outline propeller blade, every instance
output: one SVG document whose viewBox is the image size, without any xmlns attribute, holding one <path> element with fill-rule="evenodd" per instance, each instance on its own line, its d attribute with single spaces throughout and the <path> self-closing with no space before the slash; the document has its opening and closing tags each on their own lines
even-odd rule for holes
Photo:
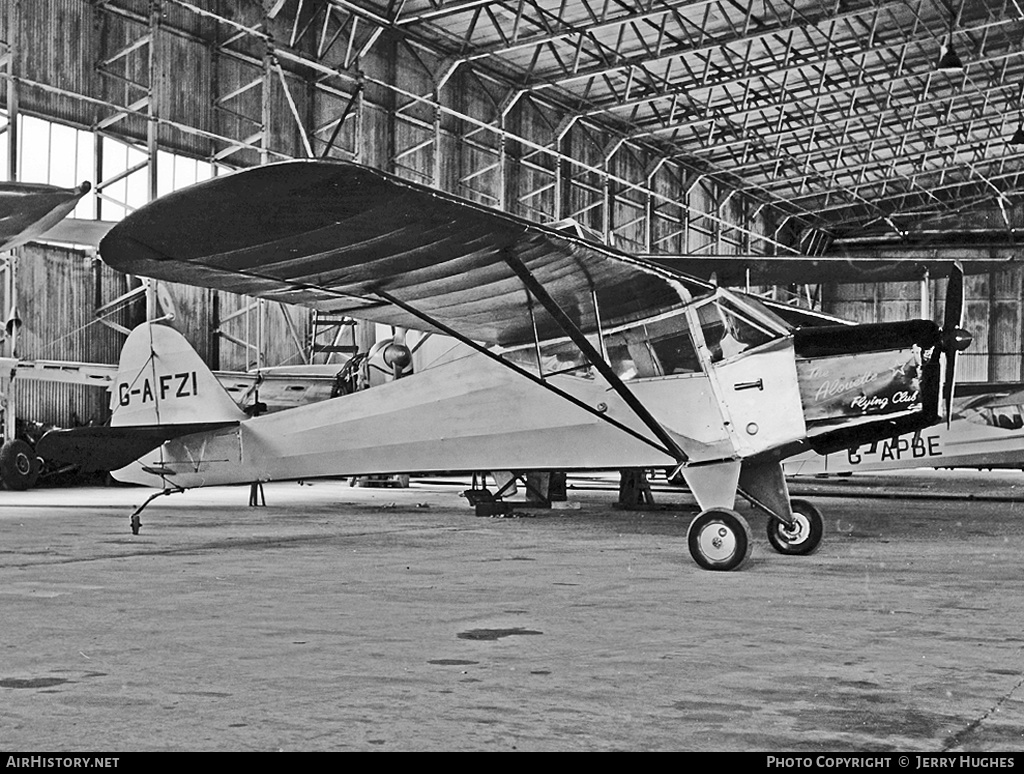
<svg viewBox="0 0 1024 774">
<path fill-rule="evenodd" d="M 946 290 L 943 331 L 948 333 L 963 325 L 964 303 L 964 273 L 960 262 L 955 262 L 950 272 Z"/>
<path fill-rule="evenodd" d="M 970 342 L 970 336 L 962 329 L 964 313 L 964 273 L 961 264 L 957 261 L 952 267 L 947 284 L 942 334 L 943 348 L 945 355 L 945 372 L 943 388 L 943 398 L 945 405 L 947 429 L 951 423 L 952 413 L 952 399 L 955 386 L 957 356 L 959 351 L 965 348 Z"/>
</svg>

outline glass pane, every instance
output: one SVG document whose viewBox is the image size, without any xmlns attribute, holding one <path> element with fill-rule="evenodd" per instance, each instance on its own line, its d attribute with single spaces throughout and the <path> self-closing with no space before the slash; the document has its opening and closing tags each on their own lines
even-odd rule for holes
<svg viewBox="0 0 1024 774">
<path fill-rule="evenodd" d="M 722 303 L 715 302 L 701 306 L 698 310 L 698 315 L 705 342 L 711 354 L 712 361 L 716 362 L 735 356 L 749 349 L 769 342 L 777 336 L 761 327 L 742 315 L 737 310 Z"/>
<path fill-rule="evenodd" d="M 48 183 L 49 171 L 48 167 L 50 155 L 50 134 L 47 122 L 31 116 L 21 115 L 20 120 L 21 133 L 18 146 L 20 166 L 19 181 L 29 183 Z"/>
<path fill-rule="evenodd" d="M 652 340 L 651 344 L 661 366 L 662 372 L 666 375 L 685 373 L 692 373 L 701 371 L 700 362 L 688 332 L 684 330 L 680 333 L 656 340 Z"/>
<path fill-rule="evenodd" d="M 577 377 L 594 378 L 590 364 L 576 346 L 568 341 L 541 344 L 540 358 L 542 373 L 544 377 L 562 374 L 570 374 Z M 538 374 L 537 353 L 533 347 L 525 347 L 503 353 L 502 357 L 524 369 Z"/>
<path fill-rule="evenodd" d="M 687 318 L 683 312 L 672 316 L 652 322 L 628 332 L 630 348 L 641 376 L 680 374 L 701 372 L 701 365 L 689 332 Z M 651 362 L 651 367 L 645 369 L 640 348 Z"/>
</svg>

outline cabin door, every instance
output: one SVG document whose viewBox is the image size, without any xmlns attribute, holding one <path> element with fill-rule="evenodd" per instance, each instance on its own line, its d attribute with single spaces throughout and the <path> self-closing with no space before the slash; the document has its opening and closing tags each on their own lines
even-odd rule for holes
<svg viewBox="0 0 1024 774">
<path fill-rule="evenodd" d="M 745 457 L 804 438 L 806 431 L 799 391 L 792 339 L 763 325 L 754 317 L 729 304 L 729 298 L 716 297 L 694 307 L 691 328 L 714 392 L 722 407 L 723 419 L 736 452 Z"/>
</svg>

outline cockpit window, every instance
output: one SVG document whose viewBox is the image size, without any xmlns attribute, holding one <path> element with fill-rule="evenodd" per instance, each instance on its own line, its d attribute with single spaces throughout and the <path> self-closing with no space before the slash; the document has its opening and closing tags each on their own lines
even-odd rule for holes
<svg viewBox="0 0 1024 774">
<path fill-rule="evenodd" d="M 567 374 L 582 378 L 593 378 L 592 367 L 576 346 L 569 341 L 547 342 L 540 347 L 539 360 L 536 347 L 522 347 L 502 353 L 502 357 L 520 367 L 544 377 Z"/>
<path fill-rule="evenodd" d="M 969 421 L 1007 430 L 1019 430 L 1024 428 L 1024 405 L 1000 405 L 991 407 L 969 408 L 960 412 L 960 415 Z"/>
<path fill-rule="evenodd" d="M 717 362 L 729 358 L 778 338 L 777 334 L 745 314 L 726 298 L 719 298 L 698 308 L 698 317 L 705 342 L 711 354 L 712 361 Z"/>
<path fill-rule="evenodd" d="M 702 371 L 701 365 L 691 337 L 687 320 L 685 314 L 679 314 L 646 324 L 643 329 L 651 351 L 656 359 L 658 370 L 663 375 L 694 373 Z"/>
<path fill-rule="evenodd" d="M 661 366 L 663 373 L 667 375 L 674 374 L 699 372 L 701 369 L 698 357 L 688 332 L 684 331 L 678 334 L 657 340 L 652 340 L 651 344 Z"/>
<path fill-rule="evenodd" d="M 702 298 L 686 306 L 644 321 L 633 322 L 604 332 L 603 342 L 598 342 L 593 334 L 588 336 L 594 348 L 604 352 L 608 364 L 622 381 L 640 378 L 702 373 L 704 369 L 695 345 L 696 329 L 690 329 L 691 310 L 696 307 L 698 322 L 713 363 L 788 335 L 791 327 L 753 299 L 737 297 L 720 288 L 711 296 Z M 522 345 L 502 353 L 506 359 L 543 377 L 563 375 L 589 379 L 596 378 L 595 369 L 567 337 L 556 341 L 541 342 L 539 355 L 535 345 Z"/>
</svg>

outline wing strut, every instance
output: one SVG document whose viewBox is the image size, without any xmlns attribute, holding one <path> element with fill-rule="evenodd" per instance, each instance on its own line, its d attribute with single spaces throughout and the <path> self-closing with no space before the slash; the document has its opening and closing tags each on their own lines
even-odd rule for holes
<svg viewBox="0 0 1024 774">
<path fill-rule="evenodd" d="M 582 332 L 547 292 L 522 261 L 507 248 L 503 253 L 503 259 L 522 281 L 530 293 L 537 299 L 563 331 L 567 335 L 636 415 L 654 434 L 670 452 L 680 465 L 688 460 L 688 456 L 665 429 L 627 387 L 613 370 L 604 357 L 594 347 Z"/>
<path fill-rule="evenodd" d="M 571 403 L 667 455 L 685 461 L 686 457 L 674 442 L 663 445 L 656 443 L 651 439 L 614 419 L 602 412 L 526 370 L 509 361 L 482 345 L 419 310 L 400 300 L 384 290 L 377 289 L 373 291 L 375 295 L 434 327 L 511 370 L 556 394 Z"/>
</svg>

